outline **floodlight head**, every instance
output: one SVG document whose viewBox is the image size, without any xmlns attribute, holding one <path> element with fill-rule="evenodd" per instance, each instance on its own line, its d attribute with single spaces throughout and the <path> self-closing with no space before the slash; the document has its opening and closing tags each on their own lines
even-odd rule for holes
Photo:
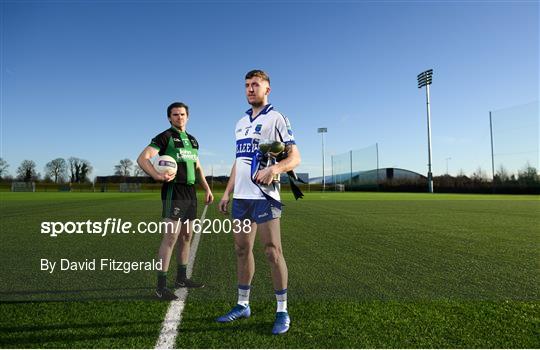
<svg viewBox="0 0 540 350">
<path fill-rule="evenodd" d="M 318 128 L 318 133 L 326 133 L 327 132 L 327 128 Z"/>
<path fill-rule="evenodd" d="M 432 83 L 433 70 L 431 69 L 428 70 L 421 73 L 417 76 L 418 84 L 418 88 L 421 88 Z"/>
</svg>

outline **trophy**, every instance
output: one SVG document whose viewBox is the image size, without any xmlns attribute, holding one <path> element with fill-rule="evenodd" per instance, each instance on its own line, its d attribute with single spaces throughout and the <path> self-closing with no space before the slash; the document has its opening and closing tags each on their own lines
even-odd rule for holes
<svg viewBox="0 0 540 350">
<path fill-rule="evenodd" d="M 285 146 L 282 142 L 269 140 L 270 139 L 264 139 L 260 141 L 258 147 L 263 156 L 263 161 L 261 163 L 265 169 L 277 163 L 277 157 L 285 150 Z M 273 180 L 274 183 L 279 183 L 280 178 L 280 174 L 275 174 Z M 266 161 L 266 165 L 264 167 L 264 161 Z"/>
</svg>

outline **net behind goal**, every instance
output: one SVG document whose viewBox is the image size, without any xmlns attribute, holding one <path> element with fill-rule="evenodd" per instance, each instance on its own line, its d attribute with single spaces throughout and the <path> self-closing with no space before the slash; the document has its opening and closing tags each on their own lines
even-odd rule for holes
<svg viewBox="0 0 540 350">
<path fill-rule="evenodd" d="M 338 185 L 344 185 L 348 187 L 377 187 L 377 169 L 378 165 L 377 144 L 374 144 L 367 147 L 332 156 L 331 160 L 332 168 L 332 183 L 336 185 L 337 190 L 341 190 L 344 188 Z"/>
<path fill-rule="evenodd" d="M 35 182 L 12 182 L 11 189 L 12 192 L 35 192 Z"/>
</svg>

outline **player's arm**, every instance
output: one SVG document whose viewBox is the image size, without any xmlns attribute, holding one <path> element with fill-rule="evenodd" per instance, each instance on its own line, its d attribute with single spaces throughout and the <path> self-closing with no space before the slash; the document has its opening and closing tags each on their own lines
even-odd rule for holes
<svg viewBox="0 0 540 350">
<path fill-rule="evenodd" d="M 287 152 L 287 158 L 283 159 L 278 163 L 272 166 L 276 169 L 274 169 L 274 173 L 280 174 L 281 173 L 285 173 L 294 169 L 300 164 L 301 160 L 300 153 L 297 146 L 295 144 L 291 144 L 285 147 L 285 151 Z"/>
<path fill-rule="evenodd" d="M 285 147 L 285 151 L 287 152 L 287 158 L 283 159 L 278 163 L 272 166 L 259 171 L 257 174 L 256 179 L 257 182 L 262 184 L 269 185 L 273 181 L 274 175 L 278 174 L 285 173 L 292 170 L 298 166 L 301 161 L 301 157 L 298 148 L 295 144 L 290 144 Z"/>
<path fill-rule="evenodd" d="M 226 188 L 222 197 L 218 205 L 218 210 L 224 214 L 227 214 L 227 209 L 230 199 L 230 195 L 234 190 L 235 179 L 236 167 L 236 160 L 233 164 L 228 182 Z"/>
<path fill-rule="evenodd" d="M 152 158 L 158 154 L 158 151 L 155 147 L 147 146 L 141 153 L 137 159 L 138 164 L 146 173 L 157 181 L 162 181 L 167 182 L 172 180 L 176 176 L 166 173 L 162 174 L 157 172 L 152 164 L 150 160 Z"/>
<path fill-rule="evenodd" d="M 201 165 L 199 159 L 197 159 L 196 166 L 196 173 L 198 177 L 199 182 L 205 191 L 205 204 L 209 204 L 213 202 L 213 198 L 214 198 L 210 188 L 207 182 Z"/>
</svg>

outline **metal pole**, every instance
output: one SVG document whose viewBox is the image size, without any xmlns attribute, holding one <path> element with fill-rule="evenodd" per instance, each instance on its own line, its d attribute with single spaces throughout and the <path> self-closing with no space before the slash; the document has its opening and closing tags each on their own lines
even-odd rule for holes
<svg viewBox="0 0 540 350">
<path fill-rule="evenodd" d="M 322 137 L 322 190 L 325 191 L 325 184 L 326 186 L 325 177 L 325 158 L 324 139 L 324 133 L 321 133 Z"/>
<path fill-rule="evenodd" d="M 350 182 L 349 180 L 350 184 L 351 186 L 352 184 L 352 178 L 353 174 L 352 167 L 352 149 L 350 152 Z"/>
<path fill-rule="evenodd" d="M 334 170 L 333 166 L 334 162 L 333 159 L 333 155 L 331 155 L 331 169 L 332 183 L 334 186 L 335 188 L 335 183 Z"/>
<path fill-rule="evenodd" d="M 492 121 L 492 115 L 491 111 L 489 111 L 490 129 L 491 149 L 492 172 L 492 186 L 493 194 L 495 191 L 495 181 L 494 177 L 495 177 L 494 158 L 494 145 L 493 140 Z"/>
<path fill-rule="evenodd" d="M 377 165 L 376 163 L 377 168 L 376 170 L 376 174 L 377 190 L 379 190 L 379 156 L 378 143 L 376 143 L 376 157 Z"/>
<path fill-rule="evenodd" d="M 431 136 L 430 113 L 430 97 L 429 84 L 427 84 L 426 87 L 427 110 L 427 114 L 428 136 L 428 189 L 429 193 L 433 193 L 433 189 L 432 166 L 432 155 Z"/>
<path fill-rule="evenodd" d="M 495 174 L 494 165 L 494 145 L 493 140 L 492 121 L 492 114 L 490 110 L 489 114 L 490 126 L 490 131 L 491 147 L 491 151 L 492 169 L 492 178 L 494 179 Z"/>
</svg>

